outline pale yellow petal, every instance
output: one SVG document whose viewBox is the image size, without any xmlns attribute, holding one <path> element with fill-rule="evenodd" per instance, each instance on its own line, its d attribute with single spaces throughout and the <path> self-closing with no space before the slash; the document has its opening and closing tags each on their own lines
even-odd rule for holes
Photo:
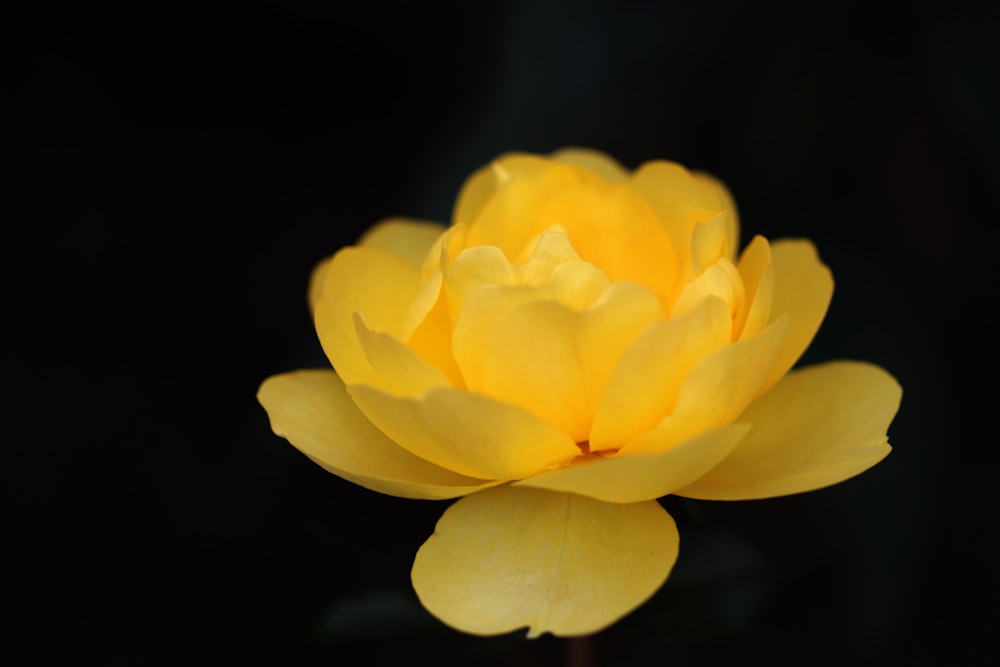
<svg viewBox="0 0 1000 667">
<path fill-rule="evenodd" d="M 462 250 L 450 263 L 442 266 L 449 312 L 455 315 L 461 312 L 467 299 L 485 286 L 505 286 L 515 284 L 516 280 L 514 268 L 500 249 L 494 246 L 477 246 Z"/>
<path fill-rule="evenodd" d="M 274 376 L 266 380 L 259 389 L 258 399 L 268 413 L 274 433 L 284 438 L 322 467 L 344 479 L 381 493 L 410 498 L 439 499 L 453 498 L 485 488 L 496 483 L 462 476 L 414 456 L 391 441 L 368 421 L 346 393 L 343 383 L 333 372 L 326 370 L 306 370 Z"/>
<path fill-rule="evenodd" d="M 561 149 L 552 154 L 552 159 L 560 163 L 573 165 L 587 169 L 609 183 L 617 183 L 626 181 L 629 177 L 629 173 L 618 161 L 604 153 L 591 149 L 574 147 Z"/>
<path fill-rule="evenodd" d="M 381 221 L 366 231 L 359 241 L 359 245 L 382 248 L 402 258 L 418 269 L 422 267 L 428 252 L 445 230 L 444 226 L 439 223 L 396 218 Z"/>
<path fill-rule="evenodd" d="M 398 397 L 366 385 L 355 385 L 347 389 L 363 413 L 388 437 L 415 455 L 463 475 L 485 479 L 519 479 L 565 464 L 580 452 L 567 435 L 524 410 L 488 397 L 454 389 L 434 389 L 416 398 Z"/>
<path fill-rule="evenodd" d="M 674 521 L 656 501 L 615 505 L 576 495 L 501 486 L 463 498 L 451 506 L 440 519 L 433 534 L 417 552 L 411 575 L 413 586 L 423 605 L 444 623 L 463 632 L 479 635 L 501 635 L 527 626 L 529 638 L 548 633 L 562 637 L 592 634 L 618 621 L 648 599 L 667 579 L 678 554 L 679 538 Z"/>
<path fill-rule="evenodd" d="M 726 258 L 721 258 L 717 263 L 707 268 L 695 279 L 686 285 L 673 307 L 671 317 L 683 317 L 707 297 L 714 296 L 726 303 L 730 314 L 730 318 L 734 318 L 745 296 L 745 289 L 737 268 Z"/>
<path fill-rule="evenodd" d="M 652 430 L 639 434 L 622 449 L 623 453 L 657 452 L 683 441 L 735 421 L 756 396 L 787 332 L 787 318 L 772 324 L 757 337 L 723 347 L 700 362 L 686 378 L 680 390 L 672 413 Z"/>
<path fill-rule="evenodd" d="M 774 272 L 774 286 L 771 313 L 771 322 L 785 315 L 789 315 L 789 332 L 770 372 L 763 385 L 765 390 L 779 380 L 796 362 L 811 342 L 825 317 L 832 296 L 834 283 L 831 272 L 820 260 L 812 243 L 805 240 L 781 240 L 771 243 L 772 265 Z"/>
<path fill-rule="evenodd" d="M 359 313 L 355 313 L 355 327 L 359 342 L 370 364 L 380 377 L 381 381 L 375 387 L 399 396 L 416 396 L 434 388 L 453 386 L 442 371 L 420 356 L 412 349 L 396 338 L 388 334 L 374 331 L 367 326 L 363 317 Z"/>
<path fill-rule="evenodd" d="M 751 405 L 738 419 L 752 424 L 751 432 L 722 462 L 703 477 L 677 493 L 688 497 L 719 500 L 740 500 L 780 496 L 813 490 L 835 484 L 861 473 L 877 463 L 890 452 L 887 431 L 900 403 L 902 391 L 897 382 L 881 368 L 867 363 L 841 361 L 814 366 L 791 372 Z"/>
<path fill-rule="evenodd" d="M 481 362 L 484 392 L 510 404 L 520 406 L 553 424 L 579 443 L 588 440 L 594 407 L 622 353 L 649 326 L 664 317 L 656 294 L 642 286 L 632 283 L 614 283 L 593 307 L 576 313 L 558 302 L 546 300 L 529 302 L 510 309 L 497 318 L 483 345 Z"/>
<path fill-rule="evenodd" d="M 371 368 L 358 340 L 354 323 L 354 312 L 360 313 L 369 327 L 374 330 L 387 333 L 398 338 L 402 335 L 404 321 L 411 302 L 420 288 L 418 271 L 412 264 L 385 249 L 374 247 L 350 247 L 339 250 L 323 271 L 324 284 L 314 314 L 317 332 L 324 351 L 339 375 L 348 384 L 359 382 L 379 382 L 377 373 Z"/>
<path fill-rule="evenodd" d="M 728 306 L 717 297 L 708 297 L 687 315 L 656 323 L 627 349 L 612 374 L 606 388 L 597 405 L 590 440 L 591 451 L 619 449 L 641 431 L 654 427 L 672 410 L 682 384 L 694 367 L 707 356 L 730 342 L 731 332 Z"/>
<path fill-rule="evenodd" d="M 537 475 L 513 484 L 523 486 L 579 494 L 608 502 L 627 503 L 650 500 L 664 496 L 690 484 L 710 470 L 728 455 L 750 429 L 749 424 L 736 424 L 727 426 L 678 444 L 663 451 L 650 454 L 607 456 L 592 456 L 577 460 L 567 467 Z"/>
</svg>

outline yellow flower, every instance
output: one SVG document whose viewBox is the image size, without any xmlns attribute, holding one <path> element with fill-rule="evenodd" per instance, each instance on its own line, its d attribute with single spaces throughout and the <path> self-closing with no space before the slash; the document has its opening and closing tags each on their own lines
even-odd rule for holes
<svg viewBox="0 0 1000 667">
<path fill-rule="evenodd" d="M 586 635 L 610 625 L 650 597 L 668 577 L 680 547 L 675 523 L 656 499 L 669 493 L 699 499 L 744 500 L 798 493 L 834 484 L 866 470 L 888 454 L 887 429 L 899 405 L 902 390 L 890 375 L 869 363 L 839 361 L 788 372 L 814 337 L 832 296 L 833 279 L 809 241 L 756 238 L 739 254 L 737 210 L 722 183 L 664 160 L 646 163 L 632 173 L 602 153 L 568 148 L 551 156 L 507 154 L 473 174 L 462 187 L 450 227 L 399 219 L 384 221 L 317 267 L 308 291 L 320 342 L 335 370 L 306 370 L 275 376 L 263 382 L 258 395 L 275 431 L 328 471 L 374 491 L 410 498 L 462 498 L 448 508 L 415 558 L 411 579 L 422 604 L 443 622 L 465 632 L 489 636 L 527 626 L 529 634 Z"/>
</svg>

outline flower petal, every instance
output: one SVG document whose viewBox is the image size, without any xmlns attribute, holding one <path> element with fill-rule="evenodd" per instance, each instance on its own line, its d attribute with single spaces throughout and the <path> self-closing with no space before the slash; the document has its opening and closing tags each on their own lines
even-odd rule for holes
<svg viewBox="0 0 1000 667">
<path fill-rule="evenodd" d="M 625 349 L 649 326 L 664 316 L 660 303 L 654 292 L 638 284 L 623 282 L 612 284 L 592 307 L 575 313 L 559 302 L 546 300 L 529 302 L 510 309 L 497 319 L 485 341 L 482 352 L 483 391 L 508 403 L 521 406 L 555 425 L 579 443 L 588 440 L 595 407 L 614 368 Z"/>
<path fill-rule="evenodd" d="M 733 424 L 697 437 L 663 451 L 651 454 L 607 456 L 592 456 L 560 469 L 543 473 L 515 483 L 513 485 L 574 493 L 609 502 L 628 503 L 654 499 L 670 494 L 699 478 L 726 457 L 750 429 L 750 424 Z"/>
<path fill-rule="evenodd" d="M 771 266 L 770 246 L 766 238 L 757 235 L 739 257 L 738 270 L 745 289 L 744 297 L 734 319 L 734 338 L 745 339 L 755 336 L 766 327 L 771 313 L 774 285 L 774 272 Z"/>
<path fill-rule="evenodd" d="M 598 176 L 609 183 L 617 183 L 626 181 L 629 177 L 629 173 L 618 161 L 603 153 L 592 149 L 580 148 L 563 148 L 550 155 L 555 161 L 564 164 L 569 164 L 584 168 Z"/>
<path fill-rule="evenodd" d="M 813 366 L 790 373 L 751 405 L 739 419 L 752 424 L 751 431 L 729 456 L 702 478 L 676 493 L 687 497 L 720 500 L 738 500 L 772 497 L 813 490 L 841 482 L 873 466 L 890 452 L 886 431 L 899 406 L 902 391 L 897 382 L 881 368 L 867 363 L 842 361 Z"/>
<path fill-rule="evenodd" d="M 415 455 L 466 476 L 487 479 L 518 479 L 563 465 L 580 453 L 574 442 L 564 433 L 524 410 L 495 400 L 489 397 L 454 389 L 433 389 L 417 398 L 398 397 L 366 385 L 348 386 L 348 391 L 362 412 L 388 437 Z"/>
<path fill-rule="evenodd" d="M 690 253 L 692 232 L 696 222 L 704 222 L 726 208 L 725 203 L 721 200 L 716 182 L 708 177 L 700 175 L 693 175 L 679 164 L 666 161 L 653 161 L 643 164 L 633 173 L 630 184 L 649 204 L 669 237 L 671 246 L 676 249 L 676 270 L 682 286 L 687 281 L 693 268 Z M 735 250 L 737 244 L 733 243 L 729 246 Z"/>
<path fill-rule="evenodd" d="M 347 247 L 337 252 L 329 263 L 321 268 L 324 283 L 316 305 L 314 315 L 317 332 L 324 351 L 339 375 L 346 383 L 369 382 L 379 383 L 378 375 L 371 367 L 357 338 L 353 313 L 358 312 L 364 317 L 366 324 L 374 330 L 400 337 L 407 312 L 420 287 L 418 270 L 404 259 L 384 249 L 375 247 Z"/>
<path fill-rule="evenodd" d="M 685 316 L 658 322 L 638 338 L 625 352 L 611 376 L 604 393 L 597 404 L 590 439 L 590 451 L 599 451 L 620 448 L 638 433 L 654 427 L 672 410 L 681 387 L 690 372 L 702 359 L 730 342 L 731 328 L 728 306 L 719 298 L 710 296 Z"/>
<path fill-rule="evenodd" d="M 660 296 L 664 304 L 672 303 L 677 277 L 673 269 L 677 264 L 675 247 L 649 204 L 627 184 L 609 185 L 598 181 L 581 183 L 551 197 L 540 214 L 540 219 L 543 229 L 559 224 L 563 227 L 580 256 L 599 267 L 614 281 L 628 280 L 644 285 Z"/>
<path fill-rule="evenodd" d="M 672 413 L 652 430 L 641 433 L 623 447 L 622 453 L 633 453 L 663 451 L 675 444 L 735 421 L 758 394 L 763 380 L 771 366 L 787 331 L 787 317 L 772 324 L 757 337 L 723 347 L 700 362 L 686 378 L 680 390 Z"/>
<path fill-rule="evenodd" d="M 366 232 L 359 241 L 359 245 L 382 248 L 402 258 L 419 270 L 422 266 L 427 254 L 446 228 L 438 223 L 397 218 L 382 220 Z"/>
<path fill-rule="evenodd" d="M 561 165 L 546 161 L 546 168 L 539 170 L 530 169 L 497 177 L 510 179 L 482 207 L 474 221 L 470 221 L 465 247 L 492 245 L 500 248 L 506 257 L 513 260 L 519 256 L 523 247 L 540 232 L 552 224 L 540 224 L 540 214 L 548 203 L 561 193 L 580 183 L 585 177 L 585 172 L 569 165 Z M 494 169 L 505 170 L 506 162 L 502 162 Z"/>
<path fill-rule="evenodd" d="M 409 498 L 442 499 L 458 497 L 497 483 L 462 476 L 414 456 L 388 439 L 365 418 L 347 394 L 343 382 L 330 370 L 305 370 L 270 377 L 262 383 L 257 398 L 269 415 L 272 429 L 325 469 L 351 482 L 381 493 Z"/>
<path fill-rule="evenodd" d="M 771 311 L 771 322 L 787 314 L 790 318 L 788 335 L 763 386 L 764 390 L 773 385 L 794 365 L 813 339 L 827 311 L 833 292 L 833 280 L 831 272 L 820 260 L 812 243 L 806 240 L 786 240 L 773 241 L 771 249 L 774 284 Z"/>
<path fill-rule="evenodd" d="M 488 165 L 483 166 L 466 179 L 461 188 L 454 207 L 452 218 L 453 225 L 471 225 L 500 188 L 515 177 L 524 174 L 531 175 L 541 173 L 551 164 L 542 157 L 524 153 L 510 152 L 499 157 Z"/>
<path fill-rule="evenodd" d="M 412 349 L 391 335 L 374 331 L 368 327 L 360 313 L 355 313 L 354 318 L 357 336 L 362 348 L 372 367 L 379 375 L 382 381 L 375 387 L 400 396 L 413 396 L 421 394 L 433 388 L 451 386 L 450 381 L 441 370 L 421 357 Z"/>
<path fill-rule="evenodd" d="M 479 635 L 499 635 L 527 626 L 529 638 L 548 632 L 558 636 L 578 636 L 597 632 L 623 617 L 648 599 L 664 583 L 678 555 L 679 537 L 672 517 L 655 501 L 615 505 L 576 495 L 502 486 L 469 496 L 453 504 L 438 521 L 435 532 L 417 552 L 410 578 L 423 605 L 446 624 L 464 632 Z"/>
</svg>

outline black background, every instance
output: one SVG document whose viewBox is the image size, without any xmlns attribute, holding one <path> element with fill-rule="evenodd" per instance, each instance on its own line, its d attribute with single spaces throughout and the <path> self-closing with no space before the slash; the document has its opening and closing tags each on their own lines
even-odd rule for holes
<svg viewBox="0 0 1000 667">
<path fill-rule="evenodd" d="M 549 637 L 476 639 L 443 628 L 417 608 L 407 579 L 412 557 L 448 503 L 406 501 L 370 492 L 328 475 L 271 432 L 254 392 L 270 374 L 325 364 L 305 306 L 306 283 L 313 265 L 389 214 L 445 220 L 464 176 L 506 149 L 545 152 L 573 144 L 605 149 L 628 166 L 667 157 L 726 180 L 740 205 L 744 243 L 753 234 L 811 237 L 838 280 L 833 306 L 805 362 L 854 357 L 885 366 L 905 388 L 902 408 L 889 433 L 895 451 L 873 470 L 836 487 L 795 497 L 735 504 L 663 500 L 682 528 L 682 553 L 673 578 L 651 602 L 590 642 L 600 665 L 830 664 L 988 664 L 996 618 L 994 478 L 996 228 L 1000 206 L 1000 114 L 996 38 L 1000 14 L 985 3 L 610 2 L 362 3 L 347 10 L 330 2 L 295 2 L 8 8 L 2 12 L 4 153 L 3 362 L 7 372 L 3 446 L 5 621 L 0 655 L 14 664 L 182 665 L 255 661 L 285 665 L 379 665 L 398 655 L 449 665 L 562 664 L 564 645 Z"/>
</svg>

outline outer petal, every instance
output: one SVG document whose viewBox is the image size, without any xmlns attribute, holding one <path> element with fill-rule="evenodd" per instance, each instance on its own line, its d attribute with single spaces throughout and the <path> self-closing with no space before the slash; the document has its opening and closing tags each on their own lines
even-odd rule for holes
<svg viewBox="0 0 1000 667">
<path fill-rule="evenodd" d="M 866 363 L 841 361 L 815 366 L 790 373 L 748 408 L 739 420 L 753 424 L 750 433 L 730 455 L 701 479 L 676 493 L 687 497 L 720 500 L 740 500 L 779 496 L 813 490 L 837 483 L 856 475 L 874 465 L 889 453 L 887 429 L 899 406 L 902 390 L 896 381 L 881 368 Z"/>
<path fill-rule="evenodd" d="M 438 522 L 435 532 L 417 552 L 411 576 L 416 593 L 425 607 L 445 623 L 464 632 L 480 635 L 503 634 L 527 625 L 529 638 L 548 632 L 561 636 L 585 635 L 603 629 L 638 607 L 664 583 L 677 557 L 679 540 L 673 518 L 655 501 L 627 504 L 610 504 L 576 495 L 502 486 L 467 497 L 451 506 Z"/>
<path fill-rule="evenodd" d="M 402 258 L 418 269 L 422 267 L 427 253 L 446 229 L 438 223 L 395 218 L 382 221 L 367 230 L 360 240 L 359 245 L 382 248 Z"/>
<path fill-rule="evenodd" d="M 776 382 L 794 365 L 813 339 L 827 311 L 833 292 L 833 278 L 829 270 L 819 259 L 813 244 L 806 240 L 786 240 L 772 242 L 771 248 L 774 283 L 771 317 L 772 322 L 787 314 L 790 318 L 788 335 L 761 390 L 765 390 Z"/>
<path fill-rule="evenodd" d="M 699 478 L 730 453 L 750 429 L 750 424 L 734 424 L 695 438 L 660 453 L 616 456 L 593 456 L 581 461 L 575 461 L 568 467 L 540 474 L 513 484 L 522 486 L 574 493 L 609 502 L 628 503 L 654 499 L 669 494 Z"/>
<path fill-rule="evenodd" d="M 396 397 L 366 385 L 349 386 L 349 392 L 364 414 L 388 437 L 417 456 L 464 475 L 486 479 L 518 479 L 565 464 L 580 452 L 569 436 L 524 410 L 488 397 L 454 389 L 434 389 L 417 398 Z"/>
<path fill-rule="evenodd" d="M 378 382 L 378 377 L 368 362 L 355 333 L 354 312 L 360 313 L 369 327 L 400 338 L 407 312 L 420 287 L 418 270 L 399 256 L 377 247 L 349 247 L 341 250 L 321 270 L 324 283 L 315 307 L 315 324 L 323 349 L 341 378 L 348 384 L 359 382 Z"/>
<path fill-rule="evenodd" d="M 274 376 L 262 383 L 257 397 L 269 415 L 273 432 L 288 440 L 301 451 L 327 470 L 347 480 L 381 493 L 410 498 L 443 499 L 461 496 L 497 483 L 462 476 L 434 465 L 409 453 L 388 439 L 370 423 L 351 401 L 340 378 L 329 370 L 306 370 Z"/>
<path fill-rule="evenodd" d="M 664 451 L 675 444 L 735 421 L 757 395 L 762 382 L 775 357 L 787 330 L 787 319 L 772 323 L 769 328 L 753 339 L 732 344 L 717 351 L 700 362 L 684 381 L 671 414 L 653 429 L 640 434 L 622 448 L 623 453 L 655 452 Z"/>
</svg>

